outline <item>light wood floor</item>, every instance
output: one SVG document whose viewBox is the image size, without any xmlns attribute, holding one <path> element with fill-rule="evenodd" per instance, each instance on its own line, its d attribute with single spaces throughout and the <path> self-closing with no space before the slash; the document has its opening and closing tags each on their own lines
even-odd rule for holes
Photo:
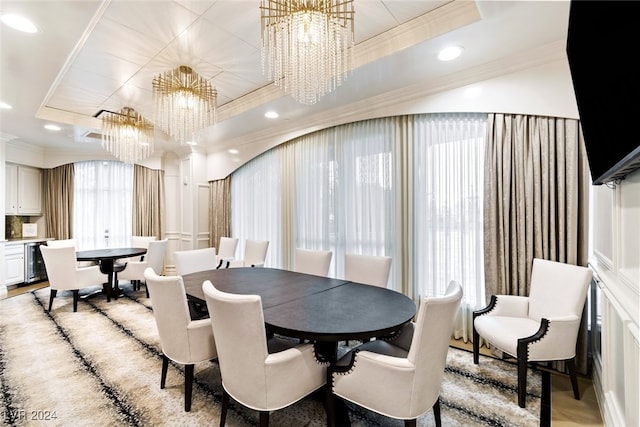
<svg viewBox="0 0 640 427">
<path fill-rule="evenodd" d="M 578 376 L 581 400 L 574 400 L 571 384 L 568 375 L 552 372 L 552 426 L 557 427 L 591 426 L 595 427 L 604 426 L 601 416 L 592 381 L 589 377 Z M 16 288 L 8 290 L 8 298 L 17 295 L 47 286 L 49 285 L 47 281 L 28 286 Z M 451 346 L 468 350 L 472 350 L 471 342 L 465 343 L 461 340 L 451 340 Z M 480 350 L 486 352 L 486 347 Z"/>
<path fill-rule="evenodd" d="M 592 381 L 589 377 L 578 375 L 578 381 L 580 393 L 580 400 L 574 400 L 571 383 L 568 375 L 552 371 L 551 381 L 552 391 L 551 403 L 552 413 L 552 423 L 553 427 L 595 426 L 604 426 L 600 412 Z M 465 343 L 461 340 L 451 340 L 451 346 L 472 351 L 472 342 Z M 480 352 L 485 354 L 490 355 L 487 349 L 483 346 Z"/>
</svg>

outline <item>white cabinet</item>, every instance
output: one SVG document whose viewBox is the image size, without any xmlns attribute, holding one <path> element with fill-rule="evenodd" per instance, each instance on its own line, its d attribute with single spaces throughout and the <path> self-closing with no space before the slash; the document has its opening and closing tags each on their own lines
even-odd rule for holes
<svg viewBox="0 0 640 427">
<path fill-rule="evenodd" d="M 24 244 L 7 244 L 5 247 L 5 252 L 6 272 L 5 285 L 12 285 L 22 283 L 24 282 Z"/>
<path fill-rule="evenodd" d="M 31 167 L 6 163 L 6 214 L 11 215 L 42 215 L 42 173 L 40 169 Z"/>
<path fill-rule="evenodd" d="M 8 163 L 6 163 L 6 195 L 5 210 L 6 214 L 17 214 L 18 200 L 18 195 L 17 191 L 18 185 L 18 180 L 17 165 Z"/>
</svg>

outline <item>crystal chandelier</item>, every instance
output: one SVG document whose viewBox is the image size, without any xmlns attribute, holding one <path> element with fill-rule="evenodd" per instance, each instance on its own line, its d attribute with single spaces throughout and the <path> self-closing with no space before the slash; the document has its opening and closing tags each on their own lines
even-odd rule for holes
<svg viewBox="0 0 640 427">
<path fill-rule="evenodd" d="M 156 125 L 165 132 L 170 135 L 182 145 L 194 143 L 201 130 L 214 124 L 217 93 L 208 81 L 200 76 L 188 66 L 181 66 L 156 76 L 152 81 L 155 109 Z"/>
<path fill-rule="evenodd" d="M 352 49 L 354 41 L 354 17 L 353 0 L 262 0 L 261 8 L 262 36 L 262 59 L 263 73 L 267 67 L 267 77 L 301 103 L 308 105 L 314 104 L 323 96 L 342 84 L 352 67 Z"/>
<path fill-rule="evenodd" d="M 124 162 L 132 164 L 145 158 L 153 153 L 154 145 L 154 131 L 153 124 L 145 119 L 131 107 L 125 107 L 119 112 L 106 112 L 106 114 L 102 119 L 102 147 L 119 159 Z"/>
</svg>

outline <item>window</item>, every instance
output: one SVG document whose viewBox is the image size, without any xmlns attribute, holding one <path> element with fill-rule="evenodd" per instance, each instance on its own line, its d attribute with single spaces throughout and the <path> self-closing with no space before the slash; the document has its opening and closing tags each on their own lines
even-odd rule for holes
<svg viewBox="0 0 640 427">
<path fill-rule="evenodd" d="M 415 291 L 420 297 L 442 295 L 451 279 L 459 281 L 463 287 L 464 293 L 456 335 L 467 340 L 472 330 L 472 311 L 485 306 L 483 240 L 483 208 L 484 150 L 486 135 L 486 115 L 440 114 L 434 115 L 417 116 L 413 124 L 414 135 L 413 178 L 414 207 L 413 212 L 413 258 Z"/>
<path fill-rule="evenodd" d="M 87 161 L 74 163 L 75 174 L 74 181 L 74 202 L 73 237 L 77 239 L 79 251 L 98 248 L 122 247 L 129 246 L 132 232 L 133 165 L 112 161 Z"/>
<path fill-rule="evenodd" d="M 236 171 L 232 179 L 232 233 L 239 236 L 263 233 L 272 237 L 269 252 L 276 252 L 289 262 L 266 264 L 271 267 L 291 267 L 292 253 L 296 247 L 334 251 L 329 276 L 344 277 L 344 254 L 349 253 L 391 256 L 393 260 L 389 284 L 390 288 L 418 297 L 442 295 L 451 279 L 459 281 L 464 289 L 461 321 L 456 333 L 466 338 L 470 331 L 472 310 L 484 306 L 483 209 L 483 170 L 487 114 L 426 114 L 369 120 L 331 128 L 306 135 L 268 152 Z"/>
<path fill-rule="evenodd" d="M 281 228 L 282 221 L 281 206 L 280 163 L 277 148 L 254 159 L 235 172 L 231 181 L 232 227 L 232 237 L 239 238 L 237 253 L 241 259 L 244 253 L 246 240 L 269 240 L 269 245 L 265 262 L 266 267 L 278 267 L 282 265 L 281 252 Z"/>
</svg>

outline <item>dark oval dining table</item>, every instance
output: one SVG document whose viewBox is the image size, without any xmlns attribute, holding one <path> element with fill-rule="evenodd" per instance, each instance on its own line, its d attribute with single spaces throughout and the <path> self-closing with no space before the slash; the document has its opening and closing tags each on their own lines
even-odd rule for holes
<svg viewBox="0 0 640 427">
<path fill-rule="evenodd" d="M 246 267 L 210 270 L 183 275 L 186 295 L 195 304 L 207 306 L 201 284 L 208 279 L 222 292 L 261 295 L 266 331 L 291 337 L 313 341 L 318 360 L 335 364 L 338 358 L 338 342 L 372 338 L 388 335 L 397 331 L 405 324 L 412 320 L 416 312 L 416 305 L 410 298 L 398 292 L 385 288 L 279 269 Z M 333 399 L 330 387 L 325 387 L 325 398 L 328 426 L 349 426 L 350 422 L 346 407 L 342 401 Z"/>
<path fill-rule="evenodd" d="M 110 301 L 112 293 L 117 300 L 120 291 L 116 275 L 119 268 L 121 272 L 122 267 L 116 266 L 115 260 L 144 255 L 148 250 L 144 248 L 104 248 L 102 249 L 97 249 L 78 251 L 76 253 L 76 259 L 79 261 L 96 261 L 99 265 L 100 271 L 108 276 L 108 282 L 103 286 L 103 290 L 107 297 L 107 301 Z"/>
<path fill-rule="evenodd" d="M 201 284 L 208 279 L 222 292 L 261 295 L 265 324 L 268 331 L 290 337 L 314 341 L 318 355 L 333 363 L 337 357 L 338 341 L 363 340 L 391 334 L 413 319 L 416 312 L 416 304 L 405 295 L 390 289 L 342 280 L 278 269 L 245 267 L 202 271 L 182 276 L 188 298 L 200 304 L 206 304 Z"/>
</svg>

